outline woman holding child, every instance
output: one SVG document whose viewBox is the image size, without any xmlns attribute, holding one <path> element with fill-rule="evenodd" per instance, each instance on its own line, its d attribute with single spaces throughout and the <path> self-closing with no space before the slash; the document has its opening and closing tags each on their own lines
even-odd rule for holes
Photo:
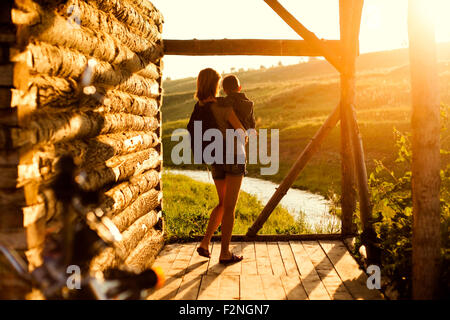
<svg viewBox="0 0 450 320">
<path fill-rule="evenodd" d="M 211 167 L 212 176 L 215 184 L 219 200 L 218 205 L 212 210 L 207 228 L 204 236 L 197 250 L 199 255 L 210 258 L 209 246 L 212 236 L 217 229 L 221 224 L 221 250 L 219 258 L 219 262 L 223 264 L 233 263 L 241 261 L 244 257 L 236 255 L 230 251 L 229 247 L 231 239 L 235 216 L 235 209 L 243 177 L 246 172 L 245 158 L 242 164 L 242 161 L 221 164 L 213 163 Z M 197 89 L 195 97 L 198 101 L 196 107 L 210 107 L 215 120 L 216 125 L 224 137 L 226 137 L 226 129 L 243 130 L 240 132 L 246 136 L 246 130 L 250 127 L 254 127 L 253 108 L 253 102 L 245 103 L 238 109 L 234 108 L 243 97 L 238 94 L 240 87 L 237 78 L 223 82 L 224 90 L 228 95 L 227 99 L 218 97 L 220 76 L 215 70 L 208 68 L 200 72 L 197 79 Z M 227 81 L 230 85 L 227 87 Z M 235 154 L 233 157 L 236 160 Z"/>
</svg>

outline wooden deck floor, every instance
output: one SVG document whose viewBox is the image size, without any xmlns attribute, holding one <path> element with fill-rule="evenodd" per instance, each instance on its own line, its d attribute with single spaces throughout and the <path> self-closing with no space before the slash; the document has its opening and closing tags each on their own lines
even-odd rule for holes
<svg viewBox="0 0 450 320">
<path fill-rule="evenodd" d="M 244 255 L 244 261 L 228 266 L 219 265 L 220 242 L 212 243 L 210 249 L 212 259 L 207 259 L 198 255 L 196 251 L 197 243 L 175 244 L 166 245 L 157 258 L 154 265 L 162 267 L 166 276 L 166 282 L 163 288 L 150 293 L 148 299 L 210 300 L 223 299 L 229 300 L 233 299 L 252 300 L 257 299 L 282 300 L 286 299 L 293 300 L 321 300 L 338 299 L 342 300 L 361 299 L 382 299 L 381 294 L 376 290 L 369 290 L 366 285 L 367 276 L 360 268 L 341 241 L 292 241 L 288 242 L 233 242 L 231 247 L 233 252 Z"/>
</svg>

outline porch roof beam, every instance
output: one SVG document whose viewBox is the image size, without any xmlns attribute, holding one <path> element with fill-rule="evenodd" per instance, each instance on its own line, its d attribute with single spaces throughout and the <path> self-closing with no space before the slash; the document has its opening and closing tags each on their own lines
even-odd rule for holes
<svg viewBox="0 0 450 320">
<path fill-rule="evenodd" d="M 221 39 L 199 40 L 195 39 L 191 40 L 180 40 L 164 39 L 164 55 L 182 55 L 203 56 L 226 55 L 249 55 L 272 56 L 322 56 L 322 51 L 303 40 L 290 40 L 278 39 L 274 40 L 258 39 Z M 322 46 L 333 52 L 337 56 L 341 56 L 341 42 L 338 40 L 319 40 Z"/>
</svg>

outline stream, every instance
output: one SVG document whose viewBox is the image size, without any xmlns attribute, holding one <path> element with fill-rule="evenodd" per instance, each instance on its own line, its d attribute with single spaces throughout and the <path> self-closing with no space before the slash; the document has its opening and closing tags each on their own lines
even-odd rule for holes
<svg viewBox="0 0 450 320">
<path fill-rule="evenodd" d="M 291 188 L 280 202 L 281 206 L 285 208 L 295 218 L 302 214 L 307 224 L 314 230 L 320 230 L 327 225 L 340 226 L 340 219 L 329 213 L 330 202 L 322 196 L 306 191 Z M 242 190 L 258 198 L 264 206 L 267 203 L 275 191 L 278 185 L 272 182 L 261 179 L 249 177 L 244 177 L 241 189 Z M 166 173 L 178 174 L 186 176 L 196 181 L 213 184 L 212 176 L 208 171 L 198 170 L 188 170 L 164 169 Z"/>
</svg>

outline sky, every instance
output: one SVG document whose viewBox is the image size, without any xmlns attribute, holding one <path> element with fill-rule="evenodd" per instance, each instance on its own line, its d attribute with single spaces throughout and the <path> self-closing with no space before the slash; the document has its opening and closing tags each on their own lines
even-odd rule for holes
<svg viewBox="0 0 450 320">
<path fill-rule="evenodd" d="M 169 39 L 271 39 L 301 39 L 263 0 L 150 0 L 164 14 L 163 39 Z M 407 18 L 408 0 L 365 0 L 361 24 L 360 43 L 360 52 L 363 53 L 404 48 L 408 47 Z M 258 69 L 262 64 L 266 67 L 277 65 L 280 61 L 284 65 L 300 63 L 301 57 L 226 56 L 199 57 L 181 56 L 165 56 L 163 75 L 173 79 L 196 76 L 201 69 L 211 67 L 222 73 L 242 69 Z M 339 40 L 339 0 L 280 0 L 279 2 L 303 24 L 320 38 L 334 40 Z M 436 30 L 436 42 L 450 42 L 450 0 L 428 0 L 432 9 L 433 18 Z"/>
</svg>

